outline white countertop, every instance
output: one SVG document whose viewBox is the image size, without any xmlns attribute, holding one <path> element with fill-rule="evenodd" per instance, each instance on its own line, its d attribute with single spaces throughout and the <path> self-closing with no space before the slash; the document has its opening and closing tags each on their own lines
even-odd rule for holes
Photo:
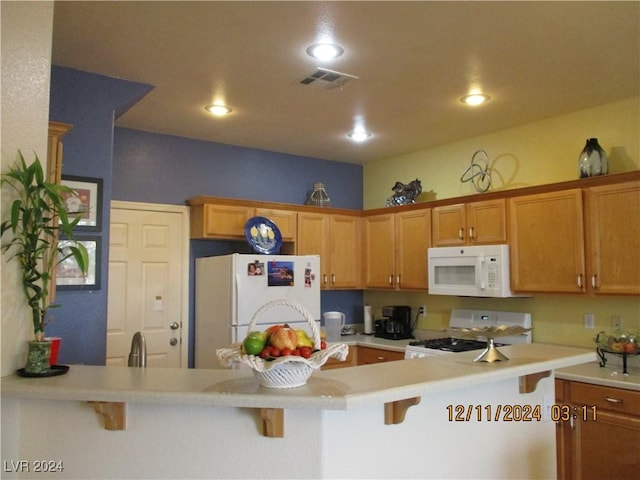
<svg viewBox="0 0 640 480">
<path fill-rule="evenodd" d="M 499 349 L 511 359 L 506 362 L 476 363 L 472 361 L 478 352 L 469 352 L 418 359 L 314 372 L 305 386 L 292 389 L 272 389 L 260 387 L 250 371 L 244 370 L 169 369 L 87 366 L 73 365 L 66 375 L 43 378 L 24 378 L 12 375 L 1 378 L 2 396 L 89 401 L 124 402 L 271 408 L 294 408 L 336 410 L 347 410 L 358 405 L 389 402 L 436 392 L 468 388 L 472 386 L 595 361 L 595 351 L 578 348 L 539 344 L 505 346 Z M 357 340 L 358 344 L 368 343 L 365 338 Z"/>
<path fill-rule="evenodd" d="M 598 361 L 589 363 L 563 368 L 556 371 L 556 377 L 562 379 L 618 388 L 640 391 L 640 368 L 634 367 L 627 367 L 628 374 L 623 374 L 623 370 L 621 366 L 609 363 L 604 367 L 600 367 Z"/>
</svg>

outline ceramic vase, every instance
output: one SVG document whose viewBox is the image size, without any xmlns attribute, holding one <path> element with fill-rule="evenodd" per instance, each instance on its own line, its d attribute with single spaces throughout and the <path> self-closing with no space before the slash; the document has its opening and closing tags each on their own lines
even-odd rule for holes
<svg viewBox="0 0 640 480">
<path fill-rule="evenodd" d="M 28 341 L 28 350 L 27 361 L 24 369 L 27 374 L 46 374 L 50 369 L 50 365 L 51 341 Z"/>
<path fill-rule="evenodd" d="M 606 153 L 599 144 L 597 138 L 591 138 L 586 140 L 586 145 L 580 154 L 578 160 L 579 174 L 580 178 L 583 178 L 608 174 L 608 159 Z"/>
</svg>

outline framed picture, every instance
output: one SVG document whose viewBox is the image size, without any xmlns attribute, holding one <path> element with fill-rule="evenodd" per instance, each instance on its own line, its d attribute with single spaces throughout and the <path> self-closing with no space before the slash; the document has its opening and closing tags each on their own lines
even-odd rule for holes
<svg viewBox="0 0 640 480">
<path fill-rule="evenodd" d="M 76 237 L 76 241 L 82 244 L 87 249 L 89 260 L 88 270 L 86 275 L 82 274 L 73 256 L 67 258 L 58 263 L 56 270 L 56 290 L 96 290 L 100 289 L 101 271 L 101 237 L 95 236 L 87 236 L 85 237 Z M 65 239 L 61 239 L 58 244 L 63 250 L 75 242 Z M 64 258 L 64 254 L 59 254 L 59 259 Z"/>
<path fill-rule="evenodd" d="M 80 216 L 80 220 L 75 229 L 81 231 L 101 231 L 102 203 L 102 188 L 103 180 L 99 178 L 94 178 L 74 176 L 62 176 L 62 184 L 71 188 L 77 192 L 78 196 L 74 196 L 70 194 L 62 194 L 65 198 L 66 209 L 70 217 L 76 216 Z"/>
</svg>

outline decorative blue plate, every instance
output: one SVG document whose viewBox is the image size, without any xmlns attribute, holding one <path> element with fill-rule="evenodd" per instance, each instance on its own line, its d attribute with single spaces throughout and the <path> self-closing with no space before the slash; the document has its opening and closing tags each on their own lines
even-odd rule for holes
<svg viewBox="0 0 640 480">
<path fill-rule="evenodd" d="M 282 237 L 277 225 L 267 218 L 259 216 L 256 216 L 249 219 L 245 225 L 245 236 L 248 242 L 252 247 L 255 252 L 262 254 L 275 254 L 279 252 L 282 245 Z"/>
</svg>

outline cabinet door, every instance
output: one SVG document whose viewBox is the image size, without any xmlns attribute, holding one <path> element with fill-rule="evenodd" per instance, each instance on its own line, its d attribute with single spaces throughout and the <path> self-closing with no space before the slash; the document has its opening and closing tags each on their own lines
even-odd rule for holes
<svg viewBox="0 0 640 480">
<path fill-rule="evenodd" d="M 321 287 L 326 288 L 330 287 L 329 256 L 329 216 L 321 213 L 299 212 L 297 222 L 297 232 L 296 251 L 298 255 L 320 255 Z"/>
<path fill-rule="evenodd" d="M 437 247 L 448 246 L 465 245 L 466 239 L 465 204 L 457 204 L 446 206 L 436 207 L 432 209 L 432 222 L 433 246 Z"/>
<path fill-rule="evenodd" d="M 245 239 L 244 227 L 249 218 L 253 216 L 253 208 L 244 206 L 206 204 L 191 206 L 191 238 L 208 238 Z"/>
<path fill-rule="evenodd" d="M 397 239 L 396 268 L 397 287 L 404 289 L 428 289 L 427 272 L 427 250 L 430 246 L 431 232 L 431 209 L 421 210 L 402 212 L 395 215 L 395 222 Z"/>
<path fill-rule="evenodd" d="M 354 289 L 362 287 L 361 256 L 361 228 L 360 217 L 344 215 L 330 215 L 330 282 L 331 288 L 338 289 Z"/>
<path fill-rule="evenodd" d="M 364 283 L 366 288 L 393 288 L 395 281 L 395 242 L 394 213 L 383 214 L 370 216 L 363 218 L 364 226 L 364 248 L 365 270 L 365 279 Z"/>
<path fill-rule="evenodd" d="M 587 190 L 587 243 L 588 247 L 587 272 L 590 287 L 597 293 L 640 294 L 640 182 L 636 181 L 622 184 L 594 187 Z"/>
<path fill-rule="evenodd" d="M 618 480 L 637 479 L 640 471 L 640 418 L 611 412 L 598 410 L 596 420 L 589 418 L 585 420 L 579 417 L 575 423 L 575 430 L 573 454 L 573 461 L 574 478 L 585 480 L 592 479 L 597 480 L 609 478 L 614 478 Z"/>
<path fill-rule="evenodd" d="M 522 292 L 585 292 L 582 193 L 580 188 L 564 191 L 516 197 L 509 199 L 509 226 L 511 245 L 511 268 L 512 290 Z"/>
<path fill-rule="evenodd" d="M 254 212 L 256 216 L 260 216 L 265 217 L 275 223 L 281 233 L 283 241 L 296 241 L 297 225 L 297 216 L 296 212 L 284 210 L 256 208 Z"/>
<path fill-rule="evenodd" d="M 554 422 L 556 423 L 556 445 L 557 477 L 558 480 L 572 480 L 572 444 L 573 432 L 572 423 L 568 421 L 559 421 Z M 570 382 L 565 380 L 555 379 L 555 396 L 557 405 L 565 405 L 569 403 L 570 393 L 569 395 Z"/>
<path fill-rule="evenodd" d="M 506 227 L 506 208 L 504 199 L 499 199 L 479 202 L 475 202 L 468 204 L 466 209 L 467 219 L 466 223 L 468 243 L 475 244 L 503 244 L 507 242 Z"/>
</svg>

